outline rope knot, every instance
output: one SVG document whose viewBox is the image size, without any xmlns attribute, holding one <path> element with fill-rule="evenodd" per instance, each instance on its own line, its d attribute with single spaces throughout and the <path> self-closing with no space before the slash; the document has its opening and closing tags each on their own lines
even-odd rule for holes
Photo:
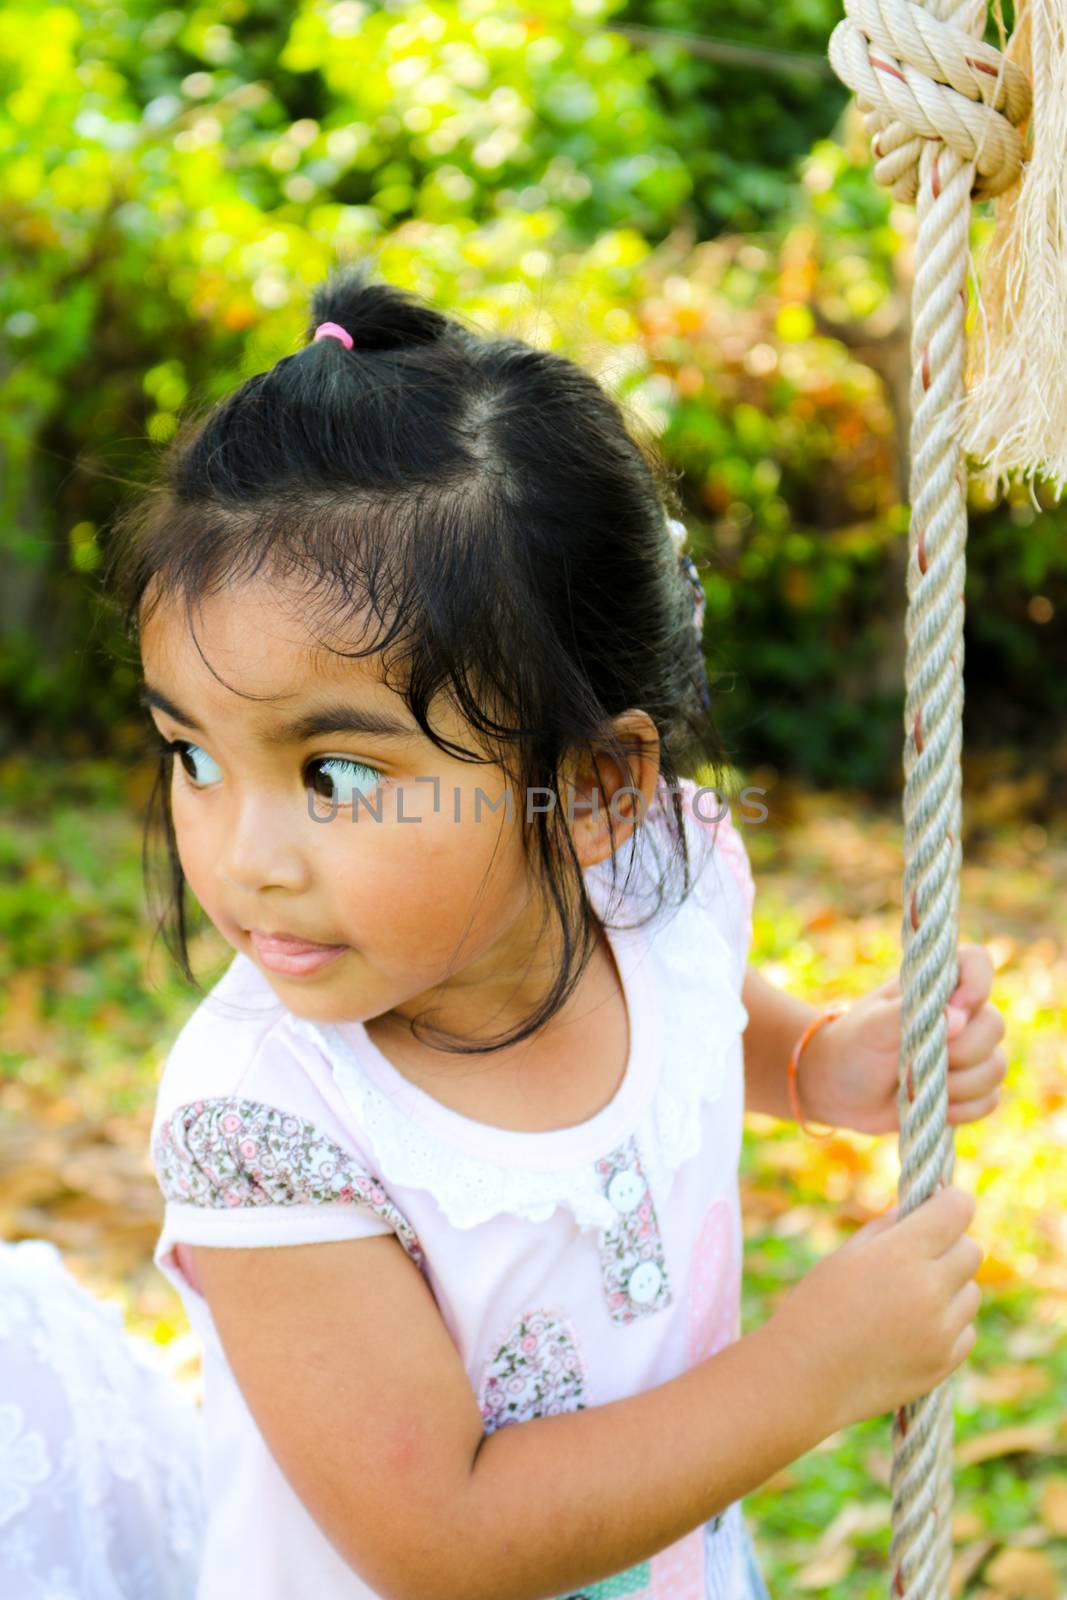
<svg viewBox="0 0 1067 1600">
<path fill-rule="evenodd" d="M 914 201 L 917 192 L 922 141 L 934 139 L 951 148 L 962 161 L 978 164 L 972 195 L 977 200 L 991 198 L 1011 187 L 1020 176 L 1025 151 L 1019 127 L 1031 113 L 1030 81 L 1020 67 L 981 39 L 986 13 L 985 0 L 929 0 L 929 9 L 914 0 L 844 0 L 846 14 L 831 35 L 828 48 L 833 71 L 854 93 L 871 141 L 876 181 L 890 188 L 897 200 Z M 942 20 L 937 12 L 948 13 L 952 20 Z"/>
</svg>

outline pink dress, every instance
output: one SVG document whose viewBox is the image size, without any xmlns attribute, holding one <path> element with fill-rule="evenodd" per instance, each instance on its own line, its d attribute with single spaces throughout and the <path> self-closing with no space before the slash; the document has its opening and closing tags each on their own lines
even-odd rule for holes
<svg viewBox="0 0 1067 1600">
<path fill-rule="evenodd" d="M 230 1600 L 237 1588 L 265 1600 L 310 1593 L 338 1600 L 374 1600 L 375 1593 L 340 1557 L 289 1486 L 242 1399 L 203 1298 L 181 1268 L 182 1244 L 250 1247 L 358 1238 L 392 1231 L 426 1278 L 469 1376 L 487 1430 L 631 1396 L 676 1376 L 738 1337 L 741 1237 L 737 1174 L 744 1096 L 742 1034 L 748 1020 L 740 995 L 750 942 L 753 889 L 745 847 L 716 794 L 685 779 L 686 824 L 697 881 L 687 901 L 644 928 L 608 932 L 629 1008 L 630 1053 L 623 1081 L 612 1101 L 586 1122 L 555 1131 L 528 1133 L 499 1129 L 455 1113 L 409 1082 L 371 1042 L 362 1023 L 314 1024 L 288 1013 L 253 963 L 239 954 L 182 1030 L 165 1064 L 153 1127 L 152 1157 L 167 1206 L 154 1260 L 179 1293 L 203 1346 L 205 1500 L 208 1512 L 195 1600 Z M 740 1600 L 749 1593 L 740 1502 L 627 1573 L 581 1590 L 591 1600 L 622 1594 L 636 1600 Z M 585 874 L 594 908 L 607 909 L 611 864 L 602 863 Z M 649 867 L 635 877 L 615 921 L 639 920 Z M 644 827 L 662 830 L 654 809 Z"/>
</svg>

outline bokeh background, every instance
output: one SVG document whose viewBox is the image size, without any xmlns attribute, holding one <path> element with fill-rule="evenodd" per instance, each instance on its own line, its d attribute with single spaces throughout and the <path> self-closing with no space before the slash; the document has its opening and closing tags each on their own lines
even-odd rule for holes
<svg viewBox="0 0 1067 1600">
<path fill-rule="evenodd" d="M 0 27 L 0 1237 L 53 1239 L 83 1282 L 115 1302 L 181 1383 L 199 1386 L 198 1354 L 177 1300 L 149 1261 L 162 1208 L 145 1153 L 153 1096 L 165 1051 L 196 1003 L 156 935 L 141 880 L 140 819 L 151 782 L 147 721 L 136 705 L 137 666 L 99 583 L 110 523 L 183 419 L 301 345 L 310 291 L 340 258 L 374 258 L 381 275 L 475 321 L 568 353 L 596 372 L 676 473 L 707 598 L 706 647 L 716 710 L 739 782 L 762 787 L 767 820 L 744 831 L 758 882 L 754 958 L 771 980 L 818 1003 L 860 996 L 898 968 L 903 844 L 900 818 L 913 214 L 874 185 L 863 127 L 825 58 L 838 0 L 546 0 L 539 5 L 231 0 L 188 6 L 6 0 Z M 1067 514 L 1041 482 L 994 497 L 972 486 L 967 583 L 962 938 L 988 945 L 1008 1026 L 1009 1077 L 996 1115 L 958 1133 L 958 1181 L 978 1193 L 985 1297 L 979 1345 L 958 1380 L 954 1595 L 1051 1599 L 1067 1594 L 1067 1087 L 1063 1046 L 1067 985 Z M 772 1592 L 871 1600 L 887 1591 L 889 1426 L 879 1419 L 833 1437 L 747 1501 Z M 893 1197 L 896 1141 L 842 1133 L 820 1144 L 766 1118 L 748 1117 L 744 1159 L 749 1328 L 817 1258 Z M 229 950 L 201 923 L 191 945 L 202 984 L 222 973 Z M 993 222 L 981 205 L 972 232 L 978 257 Z"/>
</svg>

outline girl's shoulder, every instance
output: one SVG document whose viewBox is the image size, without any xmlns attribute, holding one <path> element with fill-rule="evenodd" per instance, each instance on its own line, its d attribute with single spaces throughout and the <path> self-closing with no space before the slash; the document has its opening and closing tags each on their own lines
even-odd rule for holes
<svg viewBox="0 0 1067 1600">
<path fill-rule="evenodd" d="M 276 1054 L 288 1044 L 286 1020 L 290 1016 L 252 961 L 236 952 L 229 966 L 188 1017 L 166 1055 L 159 1090 L 159 1101 L 173 1101 L 177 1095 L 193 1098 L 239 1093 L 257 1059 Z"/>
<path fill-rule="evenodd" d="M 166 1145 L 179 1118 L 187 1128 L 197 1125 L 201 1139 L 213 1138 L 229 1147 L 269 1134 L 276 1147 L 327 1143 L 356 1154 L 360 1138 L 339 1106 L 328 1065 L 291 1012 L 276 997 L 266 979 L 248 958 L 237 952 L 228 969 L 191 1014 L 168 1052 L 159 1084 L 151 1137 L 154 1154 Z"/>
<path fill-rule="evenodd" d="M 176 1243 L 250 1246 L 307 1243 L 393 1231 L 414 1260 L 422 1260 L 415 1232 L 384 1190 L 372 1153 L 332 1084 L 329 1064 L 307 1039 L 299 1021 L 279 1002 L 254 964 L 240 954 L 186 1022 L 168 1055 L 160 1083 L 150 1141 L 152 1165 L 166 1202 L 164 1228 L 156 1247 L 156 1263 L 173 1273 L 169 1252 Z"/>
</svg>

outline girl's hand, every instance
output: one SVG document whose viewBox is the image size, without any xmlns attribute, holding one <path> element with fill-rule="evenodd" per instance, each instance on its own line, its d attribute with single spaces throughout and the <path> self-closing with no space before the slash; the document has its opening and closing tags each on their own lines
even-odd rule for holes
<svg viewBox="0 0 1067 1600">
<path fill-rule="evenodd" d="M 901 1033 L 901 988 L 898 974 L 853 1004 L 845 1014 L 820 1028 L 801 1055 L 798 1072 L 799 1099 L 807 1120 L 878 1135 L 899 1129 L 898 1062 Z M 994 969 L 987 949 L 977 945 L 959 946 L 960 982 L 946 1009 L 948 1025 L 948 1124 L 976 1121 L 994 1110 L 1000 1099 L 998 1088 L 1006 1073 L 1006 1054 L 998 1047 L 1007 1030 L 1002 1013 L 988 1001 Z"/>
<path fill-rule="evenodd" d="M 975 1323 L 982 1292 L 974 1279 L 985 1253 L 966 1231 L 977 1210 L 972 1196 L 950 1184 L 920 1204 L 900 1222 L 898 1206 L 867 1223 L 842 1246 L 822 1259 L 789 1291 L 767 1322 L 793 1360 L 802 1362 L 804 1382 L 822 1399 L 835 1427 L 845 1427 L 896 1408 L 935 1388 L 961 1364 L 977 1342 Z"/>
</svg>

